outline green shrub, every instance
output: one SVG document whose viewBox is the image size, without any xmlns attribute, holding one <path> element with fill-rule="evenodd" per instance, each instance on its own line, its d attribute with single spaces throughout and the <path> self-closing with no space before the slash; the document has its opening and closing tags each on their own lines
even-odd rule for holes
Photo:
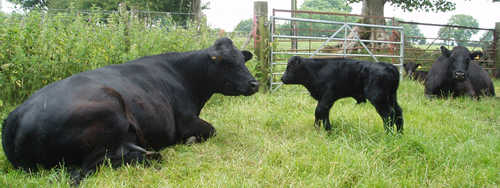
<svg viewBox="0 0 500 188">
<path fill-rule="evenodd" d="M 167 52 L 196 50 L 208 47 L 214 42 L 215 36 L 208 32 L 206 26 L 195 27 L 194 25 L 182 26 L 177 26 L 170 21 L 162 23 L 140 18 L 131 13 L 121 15 L 117 13 L 106 15 L 101 14 L 97 11 L 87 14 L 76 12 L 70 12 L 51 14 L 32 11 L 25 15 L 12 15 L 0 18 L 0 88 L 0 107 L 4 103 L 17 104 L 29 97 L 33 92 L 50 83 L 67 77 L 73 74 L 112 64 L 122 63 L 139 57 Z"/>
</svg>

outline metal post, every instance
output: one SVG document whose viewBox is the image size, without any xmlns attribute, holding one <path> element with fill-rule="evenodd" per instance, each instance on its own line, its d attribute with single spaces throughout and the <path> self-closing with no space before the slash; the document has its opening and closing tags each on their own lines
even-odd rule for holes
<svg viewBox="0 0 500 188">
<path fill-rule="evenodd" d="M 495 77 L 498 79 L 500 79 L 500 22 L 496 22 L 495 27 L 494 39 L 495 45 L 495 65 L 496 71 Z"/>
<path fill-rule="evenodd" d="M 347 41 L 348 31 L 346 26 L 345 26 L 347 23 L 347 16 L 344 16 L 344 37 L 343 48 L 343 52 L 344 56 L 342 57 L 346 58 L 347 49 L 346 44 L 347 46 Z"/>
<path fill-rule="evenodd" d="M 400 30 L 400 37 L 401 35 L 400 43 L 401 41 L 400 48 L 400 64 L 399 68 L 400 74 L 400 80 L 404 79 L 403 78 L 403 71 L 404 55 L 404 31 L 402 30 Z"/>
</svg>

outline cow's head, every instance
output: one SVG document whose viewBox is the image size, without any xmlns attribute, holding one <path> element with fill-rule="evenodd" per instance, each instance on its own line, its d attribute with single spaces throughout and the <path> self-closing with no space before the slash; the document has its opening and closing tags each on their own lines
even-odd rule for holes
<svg viewBox="0 0 500 188">
<path fill-rule="evenodd" d="M 405 71 L 408 76 L 412 76 L 419 67 L 421 67 L 421 64 L 417 64 L 413 62 L 407 62 L 409 63 L 404 63 L 404 65 L 403 66 Z"/>
<path fill-rule="evenodd" d="M 448 69 L 453 79 L 459 81 L 463 81 L 467 78 L 467 74 L 468 69 L 471 59 L 473 59 L 474 58 L 467 48 L 466 48 L 462 46 L 458 46 L 454 47 L 452 51 L 449 51 L 446 47 L 442 46 L 441 47 L 441 51 L 443 56 L 446 57 L 449 64 Z"/>
<path fill-rule="evenodd" d="M 238 95 L 244 95 L 248 96 L 257 92 L 259 85 L 255 78 L 251 74 L 245 65 L 245 62 L 251 59 L 253 55 L 248 51 L 240 51 L 235 47 L 230 39 L 226 38 L 219 38 L 208 50 L 208 57 L 211 62 L 208 72 L 214 80 L 213 81 L 215 85 L 215 91 L 227 95 L 235 96 Z"/>
<path fill-rule="evenodd" d="M 482 58 L 484 54 L 480 51 L 475 51 L 471 53 L 471 58 L 474 60 L 478 60 Z"/>
<path fill-rule="evenodd" d="M 288 60 L 288 64 L 287 65 L 286 70 L 281 79 L 284 84 L 301 84 L 304 79 L 305 81 L 305 79 L 307 75 L 307 71 L 304 67 L 304 63 L 302 58 L 298 56 L 293 56 Z"/>
</svg>

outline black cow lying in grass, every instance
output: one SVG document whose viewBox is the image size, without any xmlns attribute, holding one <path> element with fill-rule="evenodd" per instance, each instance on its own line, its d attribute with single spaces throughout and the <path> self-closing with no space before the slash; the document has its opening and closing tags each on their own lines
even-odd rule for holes
<svg viewBox="0 0 500 188">
<path fill-rule="evenodd" d="M 384 123 L 384 127 L 387 132 L 392 132 L 392 126 L 396 124 L 398 132 L 403 132 L 403 121 L 402 110 L 397 102 L 397 91 L 399 84 L 399 73 L 397 69 L 394 65 L 386 63 L 374 63 L 350 59 L 325 59 L 303 58 L 298 56 L 294 56 L 289 59 L 287 67 L 282 79 L 284 84 L 299 84 L 305 86 L 313 98 L 317 100 L 318 102 L 315 112 L 315 126 L 319 126 L 323 122 L 325 130 L 330 130 L 331 126 L 329 120 L 329 111 L 336 100 L 345 97 L 362 97 L 368 99 L 375 107 L 377 111 L 382 118 Z"/>
<path fill-rule="evenodd" d="M 414 80 L 422 82 L 424 82 L 428 73 L 428 71 L 417 70 L 421 67 L 421 64 L 417 64 L 413 62 L 407 62 L 409 63 L 404 63 L 404 65 L 403 66 L 407 76 L 411 79 Z"/>
<path fill-rule="evenodd" d="M 495 96 L 495 92 L 493 83 L 487 72 L 475 63 L 471 63 L 471 59 L 477 58 L 478 54 L 476 53 L 471 54 L 468 49 L 462 46 L 455 46 L 451 52 L 446 47 L 441 46 L 442 55 L 438 58 L 432 66 L 428 74 L 427 80 L 425 82 L 425 93 L 427 97 L 432 97 L 436 96 L 441 97 L 466 95 L 477 98 L 482 95 L 487 96 Z"/>
<path fill-rule="evenodd" d="M 258 91 L 258 84 L 245 65 L 252 56 L 251 52 L 238 50 L 229 39 L 223 38 L 216 41 L 214 45 L 204 50 L 181 53 L 169 53 L 141 58 L 127 63 L 109 66 L 77 74 L 49 85 L 34 93 L 31 97 L 9 114 L 3 125 L 2 132 L 2 141 L 5 154 L 14 167 L 26 170 L 37 170 L 37 167 L 50 168 L 62 163 L 82 169 L 81 173 L 76 169 L 72 175 L 78 182 L 80 177 L 94 171 L 107 157 L 113 166 L 119 166 L 123 164 L 161 158 L 160 154 L 149 150 L 157 151 L 168 146 L 180 143 L 204 141 L 215 134 L 214 127 L 199 117 L 200 112 L 207 100 L 215 93 L 221 93 L 225 95 L 251 95 Z"/>
</svg>

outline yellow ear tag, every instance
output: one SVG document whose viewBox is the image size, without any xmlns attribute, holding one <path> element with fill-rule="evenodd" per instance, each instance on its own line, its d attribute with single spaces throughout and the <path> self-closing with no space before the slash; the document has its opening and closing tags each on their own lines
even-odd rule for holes
<svg viewBox="0 0 500 188">
<path fill-rule="evenodd" d="M 215 56 L 211 56 L 212 61 L 213 60 L 216 60 L 218 58 Z"/>
<path fill-rule="evenodd" d="M 479 60 L 480 58 L 479 54 L 478 56 L 475 57 L 476 60 Z"/>
<path fill-rule="evenodd" d="M 419 65 L 417 68 L 417 69 L 421 69 L 423 67 Z"/>
</svg>

